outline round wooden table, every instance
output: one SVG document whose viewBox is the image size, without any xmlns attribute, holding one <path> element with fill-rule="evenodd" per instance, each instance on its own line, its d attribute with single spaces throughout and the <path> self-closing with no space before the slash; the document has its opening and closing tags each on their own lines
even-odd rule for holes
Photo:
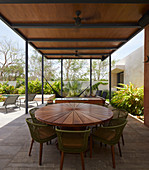
<svg viewBox="0 0 149 170">
<path fill-rule="evenodd" d="M 105 107 L 98 105 L 91 104 L 77 103 L 62 103 L 60 104 L 54 104 L 43 107 L 39 109 L 35 112 L 35 116 L 38 120 L 47 124 L 59 126 L 70 127 L 79 127 L 93 125 L 99 124 L 112 118 L 113 116 L 113 114 L 111 110 Z"/>
</svg>

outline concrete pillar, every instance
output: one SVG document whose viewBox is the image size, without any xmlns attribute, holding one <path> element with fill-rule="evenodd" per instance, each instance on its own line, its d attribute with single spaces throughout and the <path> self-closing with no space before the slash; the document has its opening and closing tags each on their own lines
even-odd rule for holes
<svg viewBox="0 0 149 170">
<path fill-rule="evenodd" d="M 145 62 L 144 65 L 144 124 L 149 127 L 149 62 Z M 149 26 L 148 24 L 145 28 L 145 37 L 144 52 L 144 61 L 147 61 L 147 55 L 149 58 Z"/>
</svg>

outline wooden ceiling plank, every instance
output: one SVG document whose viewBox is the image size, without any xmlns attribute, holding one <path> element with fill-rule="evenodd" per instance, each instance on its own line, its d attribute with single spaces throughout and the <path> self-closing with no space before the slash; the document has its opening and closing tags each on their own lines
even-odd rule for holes
<svg viewBox="0 0 149 170">
<path fill-rule="evenodd" d="M 102 3 L 109 4 L 107 3 L 113 4 L 111 3 L 115 4 L 113 3 L 119 4 L 124 3 L 124 4 L 128 3 L 133 4 L 148 4 L 148 0 L 91 0 L 93 1 L 87 0 L 49 0 L 51 1 L 47 0 L 0 0 L 0 4 L 44 4 L 57 3 L 61 3 L 66 4 L 64 3 L 68 4 L 70 3 L 74 4 L 79 3 L 85 4 L 83 3 L 92 3 L 90 4 L 96 3 L 100 3 L 98 4 Z"/>
</svg>

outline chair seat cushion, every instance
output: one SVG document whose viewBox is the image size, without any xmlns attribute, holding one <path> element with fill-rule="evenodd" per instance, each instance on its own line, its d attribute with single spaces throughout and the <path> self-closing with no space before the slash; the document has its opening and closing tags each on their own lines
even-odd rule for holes
<svg viewBox="0 0 149 170">
<path fill-rule="evenodd" d="M 64 134 L 62 138 L 62 142 L 64 147 L 71 148 L 78 148 L 82 147 L 82 146 L 84 143 L 83 144 L 84 140 L 83 142 L 83 136 L 80 134 L 71 134 L 71 137 L 70 134 Z"/>
<path fill-rule="evenodd" d="M 50 127 L 51 126 L 47 127 L 40 127 L 39 131 L 39 135 L 38 133 L 40 139 L 45 139 L 55 135 L 56 134 L 55 131 L 52 126 Z"/>
<path fill-rule="evenodd" d="M 109 141 L 113 139 L 115 137 L 116 133 L 114 130 L 104 129 L 98 129 L 92 133 L 93 137 L 94 137 L 94 136 L 99 138 L 100 139 Z"/>
</svg>

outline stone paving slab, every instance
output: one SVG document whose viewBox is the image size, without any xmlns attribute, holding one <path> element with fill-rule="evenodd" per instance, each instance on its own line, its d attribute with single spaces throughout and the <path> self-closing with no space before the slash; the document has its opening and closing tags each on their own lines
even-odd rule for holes
<svg viewBox="0 0 149 170">
<path fill-rule="evenodd" d="M 9 123 L 0 128 L 0 170 L 59 170 L 60 160 L 60 153 L 57 149 L 55 145 L 55 140 L 53 140 L 51 145 L 44 144 L 43 151 L 42 166 L 38 165 L 39 148 L 39 144 L 35 142 L 33 146 L 32 155 L 29 157 L 28 155 L 31 139 L 27 125 L 24 119 L 30 115 L 20 114 L 20 116 Z M 124 131 L 125 146 L 121 146 L 123 158 L 119 156 L 118 148 L 116 145 L 115 147 L 116 170 L 149 170 L 149 128 L 146 127 L 140 122 L 131 117 L 128 117 L 128 123 Z M 105 147 L 105 145 L 100 146 L 99 142 L 94 142 L 92 158 L 89 157 L 89 152 L 85 158 L 85 166 L 86 170 L 113 170 L 112 166 L 111 151 L 109 146 Z M 65 154 L 64 161 L 63 170 L 81 170 L 81 159 L 79 154 Z"/>
</svg>

